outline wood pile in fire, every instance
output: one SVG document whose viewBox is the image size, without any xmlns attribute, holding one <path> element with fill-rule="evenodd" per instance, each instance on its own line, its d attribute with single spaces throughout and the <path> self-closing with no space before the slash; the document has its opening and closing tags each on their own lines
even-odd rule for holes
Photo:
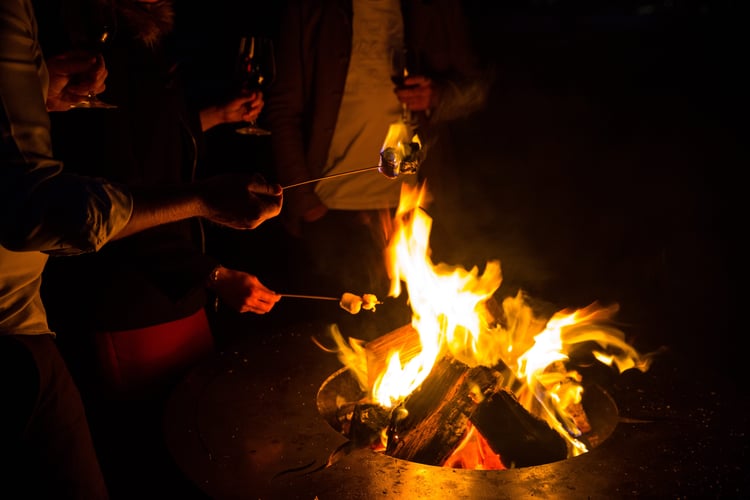
<svg viewBox="0 0 750 500">
<path fill-rule="evenodd" d="M 392 457 L 435 466 L 445 465 L 463 442 L 469 430 L 473 428 L 479 432 L 491 451 L 498 455 L 505 468 L 539 465 L 565 459 L 568 455 L 566 440 L 544 420 L 533 415 L 521 405 L 511 390 L 512 372 L 502 362 L 491 368 L 482 366 L 470 367 L 454 359 L 448 354 L 436 361 L 429 375 L 419 387 L 393 409 L 362 402 L 355 404 L 347 436 L 351 442 L 362 446 L 382 441 L 382 433 L 386 436 L 384 453 Z M 366 344 L 368 374 L 382 373 L 392 352 L 399 351 L 403 364 L 420 352 L 419 334 L 411 325 L 406 325 Z M 581 405 L 574 409 L 576 422 L 584 429 L 589 425 Z"/>
</svg>

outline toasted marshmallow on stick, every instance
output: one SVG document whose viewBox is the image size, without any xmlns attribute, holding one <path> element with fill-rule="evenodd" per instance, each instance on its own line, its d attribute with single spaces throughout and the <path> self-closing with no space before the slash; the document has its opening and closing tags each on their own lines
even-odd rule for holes
<svg viewBox="0 0 750 500">
<path fill-rule="evenodd" d="M 360 296 L 347 292 L 342 295 L 342 297 L 339 304 L 343 309 L 352 314 L 356 314 L 360 312 L 363 302 L 362 298 Z"/>
<path fill-rule="evenodd" d="M 374 294 L 363 294 L 362 299 L 363 300 L 362 309 L 375 311 L 376 304 L 380 303 L 377 298 Z"/>
<path fill-rule="evenodd" d="M 358 314 L 362 309 L 375 311 L 375 304 L 380 303 L 374 294 L 365 294 L 362 296 L 357 295 L 347 292 L 342 295 L 339 305 L 345 310 L 352 314 Z"/>
</svg>

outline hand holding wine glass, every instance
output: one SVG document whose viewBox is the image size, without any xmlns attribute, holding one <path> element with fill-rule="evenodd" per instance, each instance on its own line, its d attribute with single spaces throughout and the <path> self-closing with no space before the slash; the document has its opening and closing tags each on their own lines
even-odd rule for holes
<svg viewBox="0 0 750 500">
<path fill-rule="evenodd" d="M 101 93 L 105 88 L 105 80 L 108 75 L 102 58 L 88 51 L 70 50 L 51 57 L 46 62 L 49 75 L 49 84 L 46 104 L 48 111 L 66 111 L 86 99 L 92 93 Z"/>
<path fill-rule="evenodd" d="M 272 39 L 266 37 L 252 36 L 245 36 L 241 38 L 236 64 L 235 74 L 239 87 L 240 95 L 249 96 L 253 94 L 257 94 L 257 100 L 246 103 L 246 106 L 263 106 L 262 94 L 272 83 L 275 78 L 275 59 Z M 271 132 L 256 125 L 255 120 L 251 120 L 247 125 L 236 129 L 237 133 L 252 135 L 270 135 Z M 248 108 L 248 113 L 254 111 Z"/>
<path fill-rule="evenodd" d="M 406 79 L 410 74 L 410 69 L 407 61 L 408 57 L 408 50 L 404 48 L 399 47 L 391 49 L 391 79 L 396 87 L 396 92 L 404 87 Z M 410 123 L 411 117 L 406 102 L 401 101 L 402 109 L 402 113 L 401 118 L 404 123 Z"/>
<path fill-rule="evenodd" d="M 397 48 L 392 50 L 391 59 L 391 80 L 396 86 L 394 91 L 402 106 L 402 121 L 410 125 L 414 120 L 413 112 L 422 112 L 429 114 L 437 95 L 434 90 L 432 80 L 423 74 L 419 56 L 411 49 Z"/>
<path fill-rule="evenodd" d="M 65 10 L 63 21 L 69 36 L 72 51 L 81 54 L 86 54 L 90 57 L 95 58 L 100 71 L 104 71 L 105 76 L 103 53 L 114 37 L 117 24 L 114 3 L 108 0 L 104 0 L 95 6 L 82 12 Z M 70 108 L 100 108 L 105 109 L 116 108 L 117 106 L 105 102 L 97 97 L 98 92 L 104 88 L 103 81 L 93 80 L 90 73 L 83 73 L 76 75 L 71 75 L 70 85 L 82 86 L 87 84 L 91 85 L 83 99 L 70 105 Z"/>
<path fill-rule="evenodd" d="M 82 37 L 76 41 L 77 48 L 76 51 L 80 53 L 87 50 L 91 57 L 96 58 L 97 67 L 100 72 L 104 70 L 104 77 L 106 77 L 106 71 L 104 68 L 104 60 L 101 52 L 109 41 L 112 34 L 108 26 L 104 25 L 94 31 L 90 38 Z M 70 105 L 70 108 L 91 108 L 110 109 L 117 108 L 117 106 L 103 101 L 98 98 L 98 93 L 103 87 L 103 82 L 96 79 L 90 81 L 91 75 L 87 73 L 82 73 L 78 75 L 78 81 L 72 80 L 71 84 L 79 86 L 87 83 L 91 85 L 85 96 L 80 100 Z"/>
</svg>

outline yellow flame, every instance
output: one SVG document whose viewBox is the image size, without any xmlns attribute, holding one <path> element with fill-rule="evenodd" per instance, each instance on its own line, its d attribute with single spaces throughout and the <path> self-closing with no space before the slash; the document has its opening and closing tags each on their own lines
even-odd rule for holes
<svg viewBox="0 0 750 500">
<path fill-rule="evenodd" d="M 582 434 L 568 408 L 581 402 L 583 391 L 580 374 L 565 367 L 571 350 L 584 344 L 598 346 L 593 355 L 600 361 L 622 370 L 634 368 L 646 371 L 653 355 L 643 356 L 625 342 L 623 332 L 605 323 L 619 310 L 617 305 L 603 307 L 595 303 L 578 311 L 560 311 L 547 320 L 536 316 L 522 292 L 502 300 L 500 319 L 487 306 L 502 282 L 500 262 L 488 261 L 482 273 L 477 266 L 469 270 L 443 263 L 433 264 L 428 243 L 432 221 L 422 208 L 428 197 L 425 185 L 413 187 L 403 183 L 400 202 L 392 226 L 393 231 L 386 253 L 386 265 L 392 280 L 389 296 L 400 296 L 402 283 L 406 285 L 412 310 L 412 326 L 418 333 L 421 351 L 406 362 L 398 351 L 390 353 L 384 370 L 375 377 L 367 375 L 366 348 L 357 343 L 346 344 L 339 338 L 340 359 L 356 373 L 362 387 L 370 393 L 373 402 L 385 407 L 394 407 L 418 387 L 427 377 L 437 361 L 447 354 L 471 367 L 481 365 L 493 367 L 503 363 L 510 371 L 509 376 L 501 382 L 503 387 L 512 390 L 520 402 L 530 413 L 545 420 L 567 440 L 570 457 L 587 451 L 586 446 L 577 439 Z M 375 383 L 366 386 L 368 380 Z"/>
</svg>

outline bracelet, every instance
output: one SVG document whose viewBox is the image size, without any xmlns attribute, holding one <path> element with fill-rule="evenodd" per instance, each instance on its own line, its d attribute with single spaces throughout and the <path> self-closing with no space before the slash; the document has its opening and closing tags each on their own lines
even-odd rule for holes
<svg viewBox="0 0 750 500">
<path fill-rule="evenodd" d="M 207 282 L 208 289 L 214 289 L 214 288 L 218 282 L 220 270 L 223 267 L 220 265 L 216 265 L 209 274 Z M 214 293 L 213 308 L 213 312 L 218 312 L 219 306 L 219 298 L 218 294 Z"/>
<path fill-rule="evenodd" d="M 208 286 L 209 288 L 213 288 L 218 282 L 219 278 L 219 274 L 222 267 L 221 265 L 217 265 L 217 266 L 213 268 L 208 277 Z"/>
</svg>

